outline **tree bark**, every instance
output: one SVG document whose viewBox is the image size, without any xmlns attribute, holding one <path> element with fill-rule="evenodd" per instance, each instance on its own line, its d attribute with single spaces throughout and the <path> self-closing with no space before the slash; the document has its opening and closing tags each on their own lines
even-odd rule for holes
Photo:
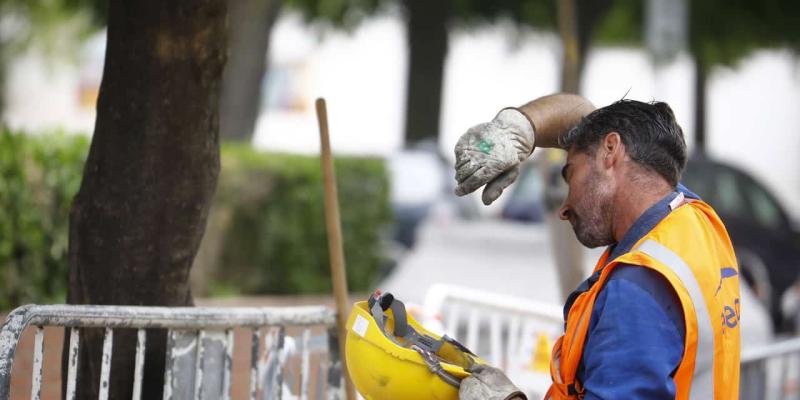
<svg viewBox="0 0 800 400">
<path fill-rule="evenodd" d="M 575 13 L 577 19 L 576 28 L 577 48 L 578 46 L 577 75 L 578 89 L 580 89 L 581 83 L 582 72 L 586 63 L 587 54 L 592 42 L 592 38 L 594 31 L 598 24 L 607 14 L 613 4 L 612 0 L 577 0 Z"/>
<path fill-rule="evenodd" d="M 561 92 L 580 94 L 582 72 L 584 68 L 586 55 L 591 44 L 591 39 L 595 28 L 609 10 L 612 4 L 611 0 L 558 0 L 558 28 L 563 47 L 563 54 L 561 76 Z M 570 226 L 559 219 L 555 212 L 567 193 L 567 189 L 560 177 L 553 179 L 548 174 L 557 173 L 557 169 L 551 167 L 549 158 L 543 158 L 541 163 L 545 176 L 545 191 L 552 200 L 545 203 L 549 206 L 547 221 L 552 241 L 551 249 L 554 255 L 562 297 L 565 301 L 569 295 L 585 278 L 585 272 L 583 268 L 583 247 L 577 240 Z M 564 157 L 563 152 L 558 152 L 560 157 Z"/>
<path fill-rule="evenodd" d="M 580 60 L 580 48 L 578 34 L 578 29 L 577 12 L 575 0 L 558 0 L 558 28 L 562 43 L 563 51 L 561 78 L 561 91 L 570 93 L 579 94 L 580 78 L 580 68 L 582 64 Z"/>
<path fill-rule="evenodd" d="M 707 78 L 707 70 L 703 63 L 695 60 L 695 89 L 694 93 L 695 97 L 695 144 L 696 146 L 694 151 L 699 154 L 705 154 L 706 146 L 706 100 Z"/>
<path fill-rule="evenodd" d="M 570 226 L 559 219 L 556 213 L 557 206 L 548 213 L 547 221 L 552 241 L 551 247 L 554 255 L 562 299 L 566 301 L 567 297 L 580 283 L 584 279 L 583 262 L 583 249 Z M 558 26 L 563 48 L 563 55 L 561 77 L 561 92 L 579 94 L 581 70 L 583 65 L 580 59 L 582 54 L 578 34 L 578 17 L 575 0 L 558 0 Z M 561 201 L 553 203 L 561 203 L 567 192 L 563 182 L 559 179 L 545 179 L 546 184 L 545 191 L 557 194 Z M 555 169 L 550 167 L 548 161 L 543 161 L 545 174 L 554 173 Z"/>
<path fill-rule="evenodd" d="M 449 0 L 406 0 L 409 54 L 409 64 L 406 103 L 405 136 L 407 147 L 425 139 L 438 140 L 445 57 L 448 49 L 448 23 L 451 5 Z"/>
<path fill-rule="evenodd" d="M 262 83 L 268 64 L 268 51 L 272 28 L 279 13 L 281 4 L 281 0 L 228 0 L 230 20 L 236 22 L 230 26 L 228 45 L 229 59 L 223 74 L 220 108 L 220 137 L 224 140 L 232 140 L 249 142 L 252 138 L 259 113 L 262 96 Z"/>
<path fill-rule="evenodd" d="M 226 33 L 226 0 L 142 0 L 136 2 L 117 0 L 110 3 L 105 67 L 98 100 L 96 125 L 80 189 L 73 202 L 70 216 L 69 249 L 70 264 L 68 302 L 72 304 L 101 304 L 182 306 L 193 305 L 188 280 L 190 267 L 202 237 L 219 170 L 218 118 L 220 82 L 225 59 Z M 110 397 L 114 399 L 131 398 L 135 331 L 115 331 L 111 376 Z M 81 344 L 78 398 L 97 398 L 103 333 L 86 329 L 81 336 Z M 148 336 L 143 399 L 161 398 L 165 349 L 165 332 L 150 332 Z"/>
</svg>

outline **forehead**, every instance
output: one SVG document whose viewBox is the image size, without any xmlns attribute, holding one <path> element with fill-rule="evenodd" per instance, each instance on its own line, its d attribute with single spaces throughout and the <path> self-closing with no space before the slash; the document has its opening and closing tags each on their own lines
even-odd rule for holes
<svg viewBox="0 0 800 400">
<path fill-rule="evenodd" d="M 561 175 L 565 182 L 569 182 L 569 176 L 573 174 L 574 170 L 579 169 L 583 169 L 582 167 L 588 163 L 589 157 L 587 153 L 583 151 L 573 151 L 572 147 L 567 153 L 567 157 L 563 166 L 561 170 Z"/>
</svg>

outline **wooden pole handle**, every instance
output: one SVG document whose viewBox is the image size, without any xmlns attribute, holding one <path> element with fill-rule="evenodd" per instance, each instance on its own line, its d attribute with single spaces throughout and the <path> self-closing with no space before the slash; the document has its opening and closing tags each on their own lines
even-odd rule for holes
<svg viewBox="0 0 800 400">
<path fill-rule="evenodd" d="M 334 297 L 337 315 L 338 341 L 346 392 L 347 400 L 355 400 L 355 390 L 347 370 L 345 346 L 346 336 L 346 321 L 349 310 L 347 281 L 342 240 L 336 180 L 329 138 L 326 104 L 324 98 L 318 98 L 315 103 L 316 111 L 319 125 L 321 149 L 321 165 L 323 173 L 325 214 Z"/>
</svg>

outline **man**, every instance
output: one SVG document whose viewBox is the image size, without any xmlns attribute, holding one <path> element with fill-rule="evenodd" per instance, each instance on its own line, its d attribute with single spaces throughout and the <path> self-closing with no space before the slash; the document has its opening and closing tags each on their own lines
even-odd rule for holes
<svg viewBox="0 0 800 400">
<path fill-rule="evenodd" d="M 456 145 L 456 195 L 464 195 L 485 186 L 482 196 L 484 204 L 491 204 L 519 175 L 519 164 L 533 152 L 534 147 L 559 147 L 568 151 L 562 174 L 570 189 L 558 213 L 561 219 L 570 222 L 579 241 L 587 247 L 608 246 L 591 276 L 570 295 L 565 306 L 565 334 L 555 343 L 551 365 L 552 384 L 546 399 L 738 399 L 739 365 L 739 296 L 738 267 L 727 232 L 712 208 L 678 183 L 688 155 L 683 135 L 668 104 L 623 100 L 596 110 L 588 101 L 577 95 L 558 94 L 537 99 L 519 108 L 503 108 L 493 121 L 475 126 L 465 133 Z M 498 400 L 525 398 L 497 368 L 479 369 L 461 383 L 461 400 Z"/>
</svg>

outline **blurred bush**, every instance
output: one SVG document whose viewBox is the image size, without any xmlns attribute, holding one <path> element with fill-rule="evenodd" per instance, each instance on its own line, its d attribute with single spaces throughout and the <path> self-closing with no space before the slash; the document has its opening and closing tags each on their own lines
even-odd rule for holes
<svg viewBox="0 0 800 400">
<path fill-rule="evenodd" d="M 222 150 L 222 167 L 217 192 L 205 236 L 193 268 L 193 291 L 199 295 L 317 293 L 330 293 L 331 287 L 321 168 L 318 157 L 264 153 L 243 145 L 225 144 Z M 383 160 L 374 158 L 337 157 L 335 164 L 349 286 L 352 291 L 370 290 L 382 261 L 382 236 L 386 231 L 391 218 L 388 177 Z"/>
<path fill-rule="evenodd" d="M 26 135 L 3 127 L 0 131 L 0 309 L 6 309 L 29 302 L 64 302 L 67 285 L 68 245 L 68 222 L 69 208 L 73 197 L 79 188 L 84 160 L 88 151 L 88 141 L 86 137 L 58 133 L 39 136 Z"/>
<path fill-rule="evenodd" d="M 318 157 L 265 153 L 240 145 L 223 145 L 221 174 L 206 233 L 196 259 L 192 278 L 194 291 L 198 295 L 316 293 L 331 291 L 320 166 Z M 0 311 L 31 302 L 41 303 L 64 302 L 66 293 L 68 260 L 68 220 L 70 204 L 79 187 L 84 163 L 89 147 L 89 139 L 83 136 L 54 133 L 43 135 L 28 135 L 0 127 Z M 352 290 L 366 290 L 373 282 L 382 260 L 382 236 L 390 221 L 387 174 L 382 160 L 373 158 L 340 157 L 336 161 L 339 197 L 349 283 Z"/>
</svg>

